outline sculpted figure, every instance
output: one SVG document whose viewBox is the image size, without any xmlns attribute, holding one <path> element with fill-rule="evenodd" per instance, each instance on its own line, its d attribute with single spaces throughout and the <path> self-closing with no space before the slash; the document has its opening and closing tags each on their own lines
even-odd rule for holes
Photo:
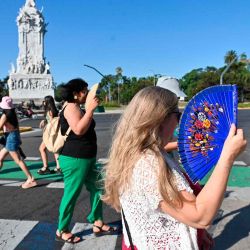
<svg viewBox="0 0 250 250">
<path fill-rule="evenodd" d="M 46 63 L 45 65 L 45 69 L 44 74 L 49 74 L 50 72 L 50 67 L 49 63 Z"/>
<path fill-rule="evenodd" d="M 35 7 L 35 1 L 33 0 L 26 0 L 25 6 L 30 7 Z"/>
</svg>

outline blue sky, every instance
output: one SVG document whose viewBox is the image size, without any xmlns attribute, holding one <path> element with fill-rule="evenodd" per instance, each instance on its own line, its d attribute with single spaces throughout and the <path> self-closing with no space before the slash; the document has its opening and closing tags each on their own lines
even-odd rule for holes
<svg viewBox="0 0 250 250">
<path fill-rule="evenodd" d="M 101 76 L 91 69 L 84 67 L 84 63 L 93 66 L 105 74 L 115 74 L 115 67 L 120 66 L 123 70 L 123 74 L 129 77 L 134 76 L 138 77 L 159 74 L 180 78 L 192 69 L 209 66 L 221 67 L 224 63 L 224 56 L 227 51 L 232 49 L 239 53 L 245 52 L 250 58 L 250 38 L 249 34 L 250 20 L 249 15 L 250 1 L 246 0 L 195 0 L 94 0 L 36 0 L 37 9 L 43 8 L 43 14 L 48 25 L 48 31 L 45 36 L 45 57 L 50 64 L 55 83 L 65 82 L 75 77 L 82 77 L 91 85 L 101 80 Z M 0 0 L 0 29 L 1 33 L 0 44 L 0 79 L 4 78 L 8 73 L 11 61 L 15 63 L 18 54 L 16 17 L 20 7 L 24 6 L 25 0 Z"/>
</svg>

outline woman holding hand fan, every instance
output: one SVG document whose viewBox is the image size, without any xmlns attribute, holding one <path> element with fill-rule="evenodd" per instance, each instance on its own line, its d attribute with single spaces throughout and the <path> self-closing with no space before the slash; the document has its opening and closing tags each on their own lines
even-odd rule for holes
<svg viewBox="0 0 250 250">
<path fill-rule="evenodd" d="M 109 161 L 106 167 L 105 190 L 103 200 L 119 211 L 123 210 L 128 226 L 126 230 L 123 215 L 123 224 L 124 240 L 123 249 L 130 249 L 133 244 L 135 249 L 199 249 L 197 242 L 197 229 L 204 229 L 208 228 L 221 205 L 232 165 L 234 160 L 246 147 L 243 131 L 232 125 L 218 162 L 209 180 L 196 197 L 179 167 L 165 152 L 164 147 L 169 141 L 177 124 L 179 113 L 177 96 L 170 91 L 159 87 L 147 87 L 138 92 L 127 107 L 118 123 L 113 140 Z M 132 235 L 129 241 L 128 234 Z"/>
</svg>

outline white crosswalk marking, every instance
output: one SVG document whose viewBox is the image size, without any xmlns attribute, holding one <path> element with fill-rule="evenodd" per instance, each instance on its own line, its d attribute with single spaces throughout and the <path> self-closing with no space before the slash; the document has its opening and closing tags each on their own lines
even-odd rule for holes
<svg viewBox="0 0 250 250">
<path fill-rule="evenodd" d="M 15 181 L 11 180 L 0 180 L 0 186 L 15 186 L 16 187 L 21 186 L 22 183 L 24 183 L 24 181 L 20 181 L 16 180 Z"/>
<path fill-rule="evenodd" d="M 16 248 L 16 247 L 32 229 L 38 222 L 36 221 L 29 221 L 9 220 L 1 219 L 0 222 L 0 249 L 3 250 L 11 250 Z"/>
<path fill-rule="evenodd" d="M 74 250 L 81 250 L 88 249 L 103 250 L 101 249 L 110 250 L 114 250 L 116 245 L 117 237 L 119 236 L 115 235 L 109 236 L 96 237 L 92 234 L 86 234 L 88 235 L 83 235 L 83 241 L 82 241 L 74 246 Z M 88 231 L 92 230 L 92 226 L 91 224 L 83 223 L 76 223 L 72 231 L 72 233 L 79 233 Z M 66 243 L 65 243 L 62 249 L 63 250 L 71 250 L 72 248 L 72 244 Z"/>
<path fill-rule="evenodd" d="M 0 250 L 14 250 L 17 246 L 21 249 L 28 244 L 30 244 L 30 239 L 32 239 L 32 245 L 39 245 L 40 249 L 47 249 L 48 244 L 55 244 L 54 237 L 57 225 L 52 223 L 43 228 L 48 230 L 46 232 L 47 234 L 49 230 L 50 237 L 49 242 L 42 241 L 37 233 L 37 226 L 43 224 L 36 221 L 30 221 L 10 220 L 0 219 Z M 76 233 L 82 238 L 81 242 L 75 245 L 65 243 L 62 248 L 64 250 L 72 250 L 70 249 L 79 250 L 92 249 L 99 250 L 97 249 L 115 250 L 117 242 L 117 235 L 104 236 L 100 237 L 95 237 L 92 232 L 92 224 L 84 223 L 76 223 L 72 229 L 72 233 Z M 45 236 L 42 231 L 39 231 L 44 238 Z M 32 247 L 28 249 L 33 249 Z"/>
<path fill-rule="evenodd" d="M 41 159 L 40 157 L 33 157 L 29 156 L 25 158 L 25 161 L 37 161 Z"/>
<path fill-rule="evenodd" d="M 247 166 L 247 164 L 243 161 L 234 161 L 233 165 L 242 166 Z"/>
<path fill-rule="evenodd" d="M 50 188 L 64 188 L 64 183 L 62 182 L 53 182 L 49 184 L 45 187 Z"/>
<path fill-rule="evenodd" d="M 98 159 L 97 163 L 106 164 L 108 163 L 108 158 L 102 158 Z"/>
</svg>

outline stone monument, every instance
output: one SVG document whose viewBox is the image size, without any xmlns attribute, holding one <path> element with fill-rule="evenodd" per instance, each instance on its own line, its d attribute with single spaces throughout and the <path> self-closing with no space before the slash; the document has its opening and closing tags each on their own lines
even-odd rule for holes
<svg viewBox="0 0 250 250">
<path fill-rule="evenodd" d="M 18 34 L 18 42 L 19 52 L 17 60 L 17 68 L 12 63 L 9 75 L 8 85 L 9 89 L 9 94 L 13 99 L 15 103 L 23 101 L 27 101 L 31 99 L 40 104 L 46 95 L 52 95 L 54 98 L 54 88 L 52 74 L 51 76 L 49 62 L 45 62 L 44 51 L 44 35 L 46 32 L 46 24 L 42 12 L 37 10 L 35 0 L 26 0 L 25 5 L 20 10 L 17 18 Z"/>
</svg>

